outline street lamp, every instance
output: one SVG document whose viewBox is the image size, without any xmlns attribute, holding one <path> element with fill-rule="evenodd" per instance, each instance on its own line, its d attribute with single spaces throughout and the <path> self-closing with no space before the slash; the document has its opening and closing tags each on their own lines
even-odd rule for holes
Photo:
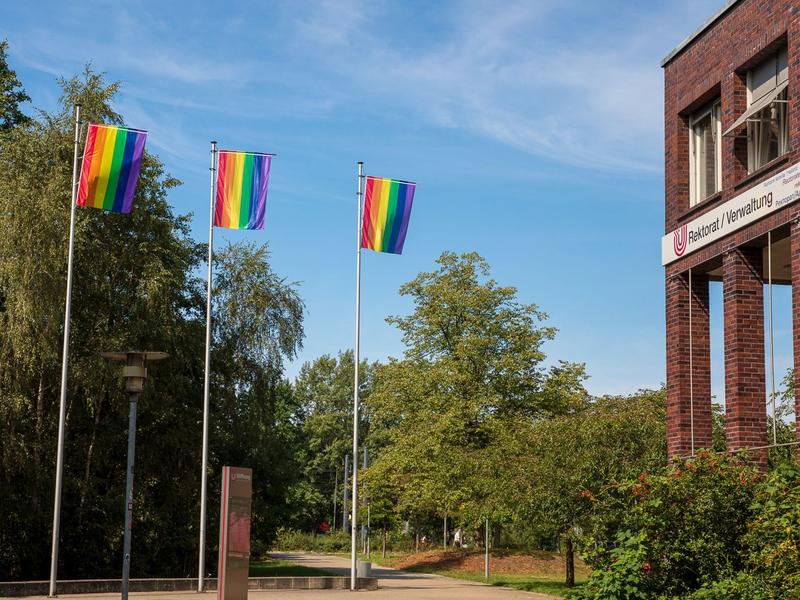
<svg viewBox="0 0 800 600">
<path fill-rule="evenodd" d="M 123 361 L 127 364 L 123 368 L 122 375 L 125 380 L 125 389 L 130 404 L 129 417 L 127 464 L 126 495 L 123 552 L 123 566 L 121 588 L 121 600 L 128 600 L 130 568 L 130 556 L 132 525 L 133 493 L 133 473 L 135 450 L 137 401 L 144 388 L 147 372 L 146 363 L 158 361 L 168 358 L 168 354 L 163 352 L 153 352 L 129 351 L 127 352 L 104 352 L 100 355 L 108 361 Z"/>
</svg>

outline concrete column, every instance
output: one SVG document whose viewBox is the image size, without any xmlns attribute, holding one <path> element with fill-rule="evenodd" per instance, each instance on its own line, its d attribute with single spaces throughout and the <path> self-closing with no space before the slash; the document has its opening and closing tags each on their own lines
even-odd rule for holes
<svg viewBox="0 0 800 600">
<path fill-rule="evenodd" d="M 790 236 L 790 263 L 792 287 L 792 318 L 793 340 L 793 359 L 795 382 L 795 416 L 800 422 L 800 220 L 796 219 L 791 223 Z M 796 434 L 798 443 L 800 441 L 800 427 L 798 427 Z M 800 459 L 800 446 L 798 446 L 797 453 L 798 459 Z"/>
<path fill-rule="evenodd" d="M 763 268 L 762 249 L 741 247 L 727 252 L 723 259 L 724 335 L 726 410 L 726 436 L 728 450 L 750 447 L 761 447 L 767 444 L 767 421 L 765 380 Z M 762 468 L 766 466 L 766 450 L 753 452 L 752 457 Z"/>
<path fill-rule="evenodd" d="M 690 296 L 688 272 L 667 278 L 666 284 L 667 382 L 667 428 L 669 457 L 684 457 L 692 455 L 692 446 L 695 450 L 711 447 L 712 416 L 711 407 L 709 302 L 709 280 L 707 274 L 692 273 L 692 292 Z M 689 338 L 689 310 L 691 302 L 691 362 Z M 692 445 L 692 429 L 694 441 Z"/>
</svg>

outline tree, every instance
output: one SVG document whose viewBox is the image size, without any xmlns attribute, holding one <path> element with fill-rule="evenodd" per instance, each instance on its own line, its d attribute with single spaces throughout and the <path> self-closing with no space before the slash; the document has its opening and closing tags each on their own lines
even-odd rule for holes
<svg viewBox="0 0 800 600">
<path fill-rule="evenodd" d="M 318 525 L 325 519 L 332 519 L 332 502 L 338 471 L 339 491 L 343 485 L 342 463 L 344 456 L 352 453 L 352 418 L 354 371 L 353 351 L 349 350 L 335 356 L 325 355 L 303 365 L 295 381 L 294 388 L 301 415 L 303 441 L 298 448 L 298 461 L 302 468 L 304 480 L 309 484 L 303 496 L 310 509 L 310 522 L 302 523 L 306 528 Z M 363 402 L 368 398 L 372 384 L 372 365 L 362 359 L 360 367 L 360 397 Z M 368 410 L 360 410 L 360 430 L 363 441 L 368 436 L 370 422 Z"/>
<path fill-rule="evenodd" d="M 693 459 L 675 462 L 669 467 L 609 486 L 607 493 L 595 500 L 597 510 L 609 510 L 620 515 L 619 524 L 610 530 L 610 535 L 598 540 L 588 559 L 595 568 L 588 582 L 575 597 L 588 599 L 629 598 L 765 598 L 763 594 L 753 594 L 752 580 L 737 577 L 745 566 L 747 555 L 744 540 L 749 528 L 748 522 L 759 507 L 752 504 L 760 475 L 755 467 L 743 460 L 743 456 L 720 456 L 702 450 Z M 770 523 L 769 529 L 782 537 L 785 526 L 772 521 L 772 515 L 765 514 L 762 523 Z"/>
<path fill-rule="evenodd" d="M 506 439 L 520 422 L 530 422 L 575 410 L 585 402 L 586 394 L 581 383 L 585 377 L 582 365 L 562 363 L 548 371 L 541 365 L 544 359 L 543 344 L 555 335 L 555 329 L 541 324 L 545 317 L 535 305 L 519 303 L 516 288 L 500 286 L 489 277 L 489 265 L 476 253 L 457 255 L 448 251 L 438 258 L 436 271 L 421 274 L 400 288 L 400 294 L 412 297 L 415 310 L 406 317 L 393 316 L 386 320 L 400 328 L 406 348 L 403 360 L 393 359 L 376 370 L 374 390 L 368 402 L 373 415 L 373 435 L 380 431 L 384 441 L 378 458 L 366 475 L 368 486 L 375 488 L 389 481 L 394 486 L 399 512 L 417 523 L 432 515 L 455 516 L 467 525 L 479 525 L 486 516 L 498 524 L 509 519 L 516 509 L 502 492 L 503 485 L 496 474 L 503 464 Z"/>
<path fill-rule="evenodd" d="M 295 424 L 298 410 L 291 385 L 283 379 L 284 361 L 293 359 L 302 346 L 304 305 L 295 285 L 275 273 L 270 264 L 269 246 L 235 242 L 214 255 L 216 271 L 213 308 L 212 375 L 212 428 L 210 432 L 210 493 L 217 494 L 222 464 L 233 464 L 252 467 L 253 471 L 253 538 L 260 543 L 269 543 L 284 519 L 293 513 L 290 495 L 292 486 L 298 481 L 298 470 L 293 456 L 299 441 L 299 433 Z M 211 513 L 211 524 L 216 523 L 217 514 Z"/>
<path fill-rule="evenodd" d="M 197 276 L 207 249 L 190 237 L 191 215 L 174 215 L 166 196 L 179 182 L 167 174 L 157 157 L 145 152 L 131 214 L 108 214 L 88 208 L 77 211 L 59 575 L 63 578 L 116 576 L 121 552 L 128 409 L 117 365 L 107 366 L 98 355 L 101 351 L 137 348 L 167 351 L 170 360 L 149 366 L 148 383 L 139 401 L 132 576 L 170 576 L 191 574 L 197 557 L 197 524 L 200 484 L 205 285 Z M 3 132 L 0 156 L 0 579 L 45 579 L 48 571 L 60 375 L 73 144 L 73 106 L 79 102 L 86 121 L 124 123 L 111 106 L 119 85 L 87 69 L 82 76 L 63 81 L 60 111 L 40 114 L 27 125 Z M 286 513 L 289 485 L 297 479 L 293 456 L 297 435 L 292 387 L 282 378 L 284 360 L 293 358 L 302 341 L 302 303 L 296 290 L 272 271 L 266 247 L 234 245 L 218 253 L 212 371 L 211 492 L 218 486 L 218 464 L 244 464 L 255 469 L 254 542 L 268 540 Z M 214 543 L 216 513 L 210 510 L 209 546 Z"/>
<path fill-rule="evenodd" d="M 16 72 L 10 68 L 7 61 L 8 41 L 4 40 L 0 44 L 0 132 L 5 132 L 15 127 L 29 123 L 30 119 L 20 111 L 19 105 L 30 100 L 17 76 Z"/>
<path fill-rule="evenodd" d="M 268 246 L 237 242 L 216 253 L 214 257 L 217 273 L 214 295 L 214 341 L 219 353 L 230 358 L 238 372 L 227 374 L 237 378 L 241 385 L 252 385 L 255 377 L 262 375 L 272 379 L 282 372 L 284 358 L 292 359 L 302 347 L 304 306 L 295 286 L 275 273 L 270 266 Z M 247 367 L 257 367 L 256 371 L 248 374 Z"/>
<path fill-rule="evenodd" d="M 151 368 L 150 383 L 140 401 L 138 471 L 149 476 L 137 481 L 135 553 L 150 558 L 134 563 L 134 571 L 153 568 L 165 556 L 193 545 L 191 530 L 163 525 L 178 522 L 193 509 L 193 498 L 182 491 L 196 488 L 192 453 L 199 410 L 186 400 L 201 394 L 192 375 L 201 371 L 202 341 L 198 288 L 193 272 L 199 265 L 202 248 L 189 238 L 189 217 L 174 216 L 166 201 L 166 192 L 178 182 L 166 175 L 157 157 L 145 155 L 131 215 L 117 215 L 79 209 L 76 221 L 75 267 L 62 511 L 61 576 L 100 576 L 117 572 L 125 475 L 126 406 L 117 368 L 105 366 L 98 352 L 131 348 L 153 348 L 170 352 L 170 362 Z M 0 577 L 42 578 L 47 572 L 57 420 L 73 144 L 73 105 L 80 102 L 87 120 L 120 123 L 122 118 L 109 106 L 118 86 L 87 70 L 83 77 L 62 81 L 61 111 L 53 114 L 43 113 L 27 127 L 15 127 L 4 134 L 0 158 L 0 296 L 4 297 L 0 328 L 0 551 Z"/>
<path fill-rule="evenodd" d="M 604 533 L 615 526 L 620 515 L 605 505 L 602 512 L 596 514 L 594 500 L 613 482 L 633 478 L 646 471 L 662 467 L 666 463 L 665 389 L 655 391 L 644 390 L 629 397 L 600 397 L 583 410 L 534 423 L 520 425 L 514 433 L 507 436 L 505 469 L 497 474 L 520 507 L 520 516 L 550 536 L 560 536 L 564 539 L 567 585 L 574 586 L 574 541 L 578 530 L 590 539 L 598 530 Z"/>
<path fill-rule="evenodd" d="M 795 464 L 783 463 L 766 475 L 765 479 L 756 489 L 754 502 L 751 507 L 753 518 L 749 524 L 745 540 L 748 551 L 747 561 L 749 569 L 762 583 L 762 587 L 770 592 L 770 598 L 796 598 L 800 596 L 800 468 Z"/>
</svg>

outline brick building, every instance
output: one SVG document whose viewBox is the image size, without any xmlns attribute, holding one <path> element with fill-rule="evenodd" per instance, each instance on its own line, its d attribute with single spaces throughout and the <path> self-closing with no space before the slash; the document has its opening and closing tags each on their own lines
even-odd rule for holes
<svg viewBox="0 0 800 600">
<path fill-rule="evenodd" d="M 709 281 L 721 281 L 723 289 L 726 432 L 728 450 L 752 447 L 755 460 L 766 461 L 770 335 L 765 340 L 765 316 L 770 314 L 764 291 L 771 285 L 792 285 L 792 319 L 795 370 L 800 375 L 800 193 L 800 0 L 731 0 L 662 61 L 665 79 L 665 235 L 662 239 L 662 262 L 665 268 L 668 411 L 668 447 L 670 456 L 687 456 L 711 443 L 711 409 Z"/>
</svg>

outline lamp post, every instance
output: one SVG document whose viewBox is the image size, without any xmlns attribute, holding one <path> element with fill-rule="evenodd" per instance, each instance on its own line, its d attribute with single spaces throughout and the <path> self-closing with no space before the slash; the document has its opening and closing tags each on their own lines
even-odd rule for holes
<svg viewBox="0 0 800 600">
<path fill-rule="evenodd" d="M 130 568 L 130 558 L 133 500 L 133 482 L 135 450 L 137 403 L 139 396 L 143 390 L 147 374 L 146 363 L 159 361 L 169 357 L 165 352 L 151 352 L 129 351 L 127 352 L 104 352 L 100 355 L 108 361 L 126 361 L 122 373 L 125 383 L 125 389 L 130 404 L 129 417 L 125 511 L 125 517 L 123 551 L 123 563 L 121 589 L 121 600 L 128 600 Z"/>
</svg>

